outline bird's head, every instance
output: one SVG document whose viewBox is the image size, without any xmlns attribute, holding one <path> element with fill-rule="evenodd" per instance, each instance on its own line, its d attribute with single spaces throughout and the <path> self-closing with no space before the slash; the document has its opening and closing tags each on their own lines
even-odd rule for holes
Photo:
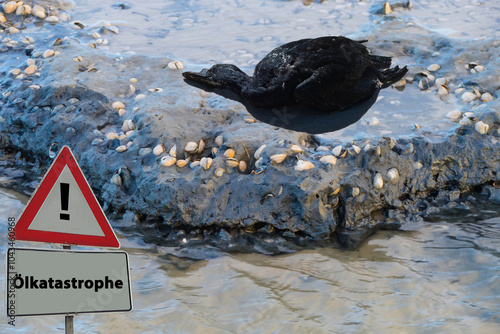
<svg viewBox="0 0 500 334">
<path fill-rule="evenodd" d="M 199 72 L 186 72 L 182 73 L 185 79 L 189 80 L 209 86 L 209 87 L 230 89 L 234 91 L 240 91 L 249 81 L 250 77 L 238 68 L 237 66 L 229 64 L 217 64 L 208 69 L 204 69 Z"/>
</svg>

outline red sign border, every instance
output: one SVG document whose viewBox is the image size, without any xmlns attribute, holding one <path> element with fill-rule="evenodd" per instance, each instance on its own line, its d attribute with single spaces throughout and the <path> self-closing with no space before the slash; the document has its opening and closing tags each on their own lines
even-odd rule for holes
<svg viewBox="0 0 500 334">
<path fill-rule="evenodd" d="M 14 229 L 16 240 L 53 243 L 68 245 L 90 246 L 114 248 L 120 248 L 120 244 L 112 228 L 80 168 L 69 147 L 65 145 L 59 153 L 21 214 Z M 33 230 L 29 228 L 45 200 L 52 189 L 65 166 L 67 166 L 75 179 L 92 212 L 103 232 L 105 236 L 97 236 L 49 231 Z"/>
</svg>

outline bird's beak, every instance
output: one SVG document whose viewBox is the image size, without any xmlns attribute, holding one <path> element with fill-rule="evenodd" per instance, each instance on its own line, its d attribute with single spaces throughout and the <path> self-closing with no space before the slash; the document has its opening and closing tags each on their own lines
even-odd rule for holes
<svg viewBox="0 0 500 334">
<path fill-rule="evenodd" d="M 203 69 L 202 71 L 198 72 L 183 72 L 182 74 L 185 79 L 192 80 L 198 82 L 202 82 L 210 80 L 211 78 L 208 74 L 208 69 Z"/>
</svg>

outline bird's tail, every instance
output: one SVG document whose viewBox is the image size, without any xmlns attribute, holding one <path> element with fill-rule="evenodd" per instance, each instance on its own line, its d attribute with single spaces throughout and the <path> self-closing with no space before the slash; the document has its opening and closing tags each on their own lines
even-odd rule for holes
<svg viewBox="0 0 500 334">
<path fill-rule="evenodd" d="M 399 66 L 396 66 L 396 67 L 382 71 L 381 72 L 381 76 L 380 80 L 382 84 L 382 88 L 385 88 L 391 85 L 400 80 L 405 76 L 408 71 L 407 67 L 406 66 L 403 68 L 399 68 Z"/>
<path fill-rule="evenodd" d="M 391 64 L 391 57 L 379 56 L 374 55 L 370 55 L 370 59 L 372 63 L 376 68 L 380 70 L 384 70 L 389 68 Z"/>
</svg>

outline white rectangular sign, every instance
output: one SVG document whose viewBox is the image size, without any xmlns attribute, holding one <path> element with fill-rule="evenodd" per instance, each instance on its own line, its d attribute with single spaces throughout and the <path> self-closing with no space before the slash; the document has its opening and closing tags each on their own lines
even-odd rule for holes
<svg viewBox="0 0 500 334">
<path fill-rule="evenodd" d="M 130 279 L 127 253 L 122 251 L 90 251 L 58 250 L 23 248 L 9 248 L 7 254 L 7 316 L 29 316 L 38 315 L 92 313 L 100 312 L 131 311 L 132 305 Z"/>
</svg>

